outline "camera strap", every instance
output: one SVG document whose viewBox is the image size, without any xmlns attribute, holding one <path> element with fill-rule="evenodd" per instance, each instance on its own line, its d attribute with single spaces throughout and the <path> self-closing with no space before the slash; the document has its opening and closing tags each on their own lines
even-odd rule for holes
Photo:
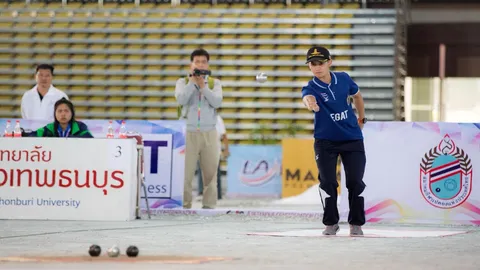
<svg viewBox="0 0 480 270">
<path fill-rule="evenodd" d="M 202 95 L 198 86 L 195 83 L 195 87 L 198 91 L 198 101 L 197 118 L 197 131 L 201 130 L 200 129 L 200 125 L 201 109 L 201 105 Z"/>
</svg>

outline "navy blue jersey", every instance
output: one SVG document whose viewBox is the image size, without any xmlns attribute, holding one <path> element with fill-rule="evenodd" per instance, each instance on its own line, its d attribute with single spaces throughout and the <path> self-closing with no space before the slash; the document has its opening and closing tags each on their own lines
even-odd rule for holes
<svg viewBox="0 0 480 270">
<path fill-rule="evenodd" d="M 315 115 L 314 120 L 314 138 L 319 139 L 323 139 L 335 141 L 342 141 L 363 139 L 363 135 L 352 107 L 349 97 L 357 94 L 359 90 L 358 86 L 346 72 L 330 72 L 331 76 L 331 83 L 327 84 L 315 77 L 302 89 L 302 98 L 307 95 L 313 95 L 316 99 L 320 109 Z"/>
</svg>

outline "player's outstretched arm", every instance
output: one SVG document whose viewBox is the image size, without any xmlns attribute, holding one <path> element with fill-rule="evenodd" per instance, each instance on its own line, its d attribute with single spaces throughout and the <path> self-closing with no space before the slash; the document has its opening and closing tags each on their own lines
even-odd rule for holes
<svg viewBox="0 0 480 270">
<path fill-rule="evenodd" d="M 318 112 L 320 109 L 317 103 L 316 98 L 312 95 L 307 95 L 303 97 L 303 102 L 304 104 L 310 112 L 311 111 Z"/>
</svg>

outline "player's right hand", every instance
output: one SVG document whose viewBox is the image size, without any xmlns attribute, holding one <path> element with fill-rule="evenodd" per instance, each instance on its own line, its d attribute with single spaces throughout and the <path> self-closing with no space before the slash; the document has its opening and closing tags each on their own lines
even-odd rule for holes
<svg viewBox="0 0 480 270">
<path fill-rule="evenodd" d="M 308 95 L 303 98 L 303 101 L 308 110 L 312 111 L 317 112 L 321 109 L 320 108 L 317 103 L 316 98 L 312 95 Z"/>
</svg>

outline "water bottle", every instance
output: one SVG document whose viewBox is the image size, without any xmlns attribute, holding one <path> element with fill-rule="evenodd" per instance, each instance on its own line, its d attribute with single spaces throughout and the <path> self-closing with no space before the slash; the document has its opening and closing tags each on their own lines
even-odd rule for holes
<svg viewBox="0 0 480 270">
<path fill-rule="evenodd" d="M 20 121 L 18 120 L 16 120 L 16 122 L 14 130 L 14 137 L 22 137 L 22 133 L 20 125 Z"/>
<path fill-rule="evenodd" d="M 4 137 L 12 137 L 11 122 L 10 120 L 7 120 L 6 125 L 4 132 Z"/>
<path fill-rule="evenodd" d="M 107 131 L 107 136 L 105 137 L 110 138 L 114 138 L 113 122 L 114 121 L 110 120 L 109 123 Z"/>
<path fill-rule="evenodd" d="M 121 126 L 119 132 L 119 138 L 127 138 L 126 133 L 127 133 L 126 128 L 126 124 L 124 120 L 123 120 L 121 124 Z"/>
</svg>

